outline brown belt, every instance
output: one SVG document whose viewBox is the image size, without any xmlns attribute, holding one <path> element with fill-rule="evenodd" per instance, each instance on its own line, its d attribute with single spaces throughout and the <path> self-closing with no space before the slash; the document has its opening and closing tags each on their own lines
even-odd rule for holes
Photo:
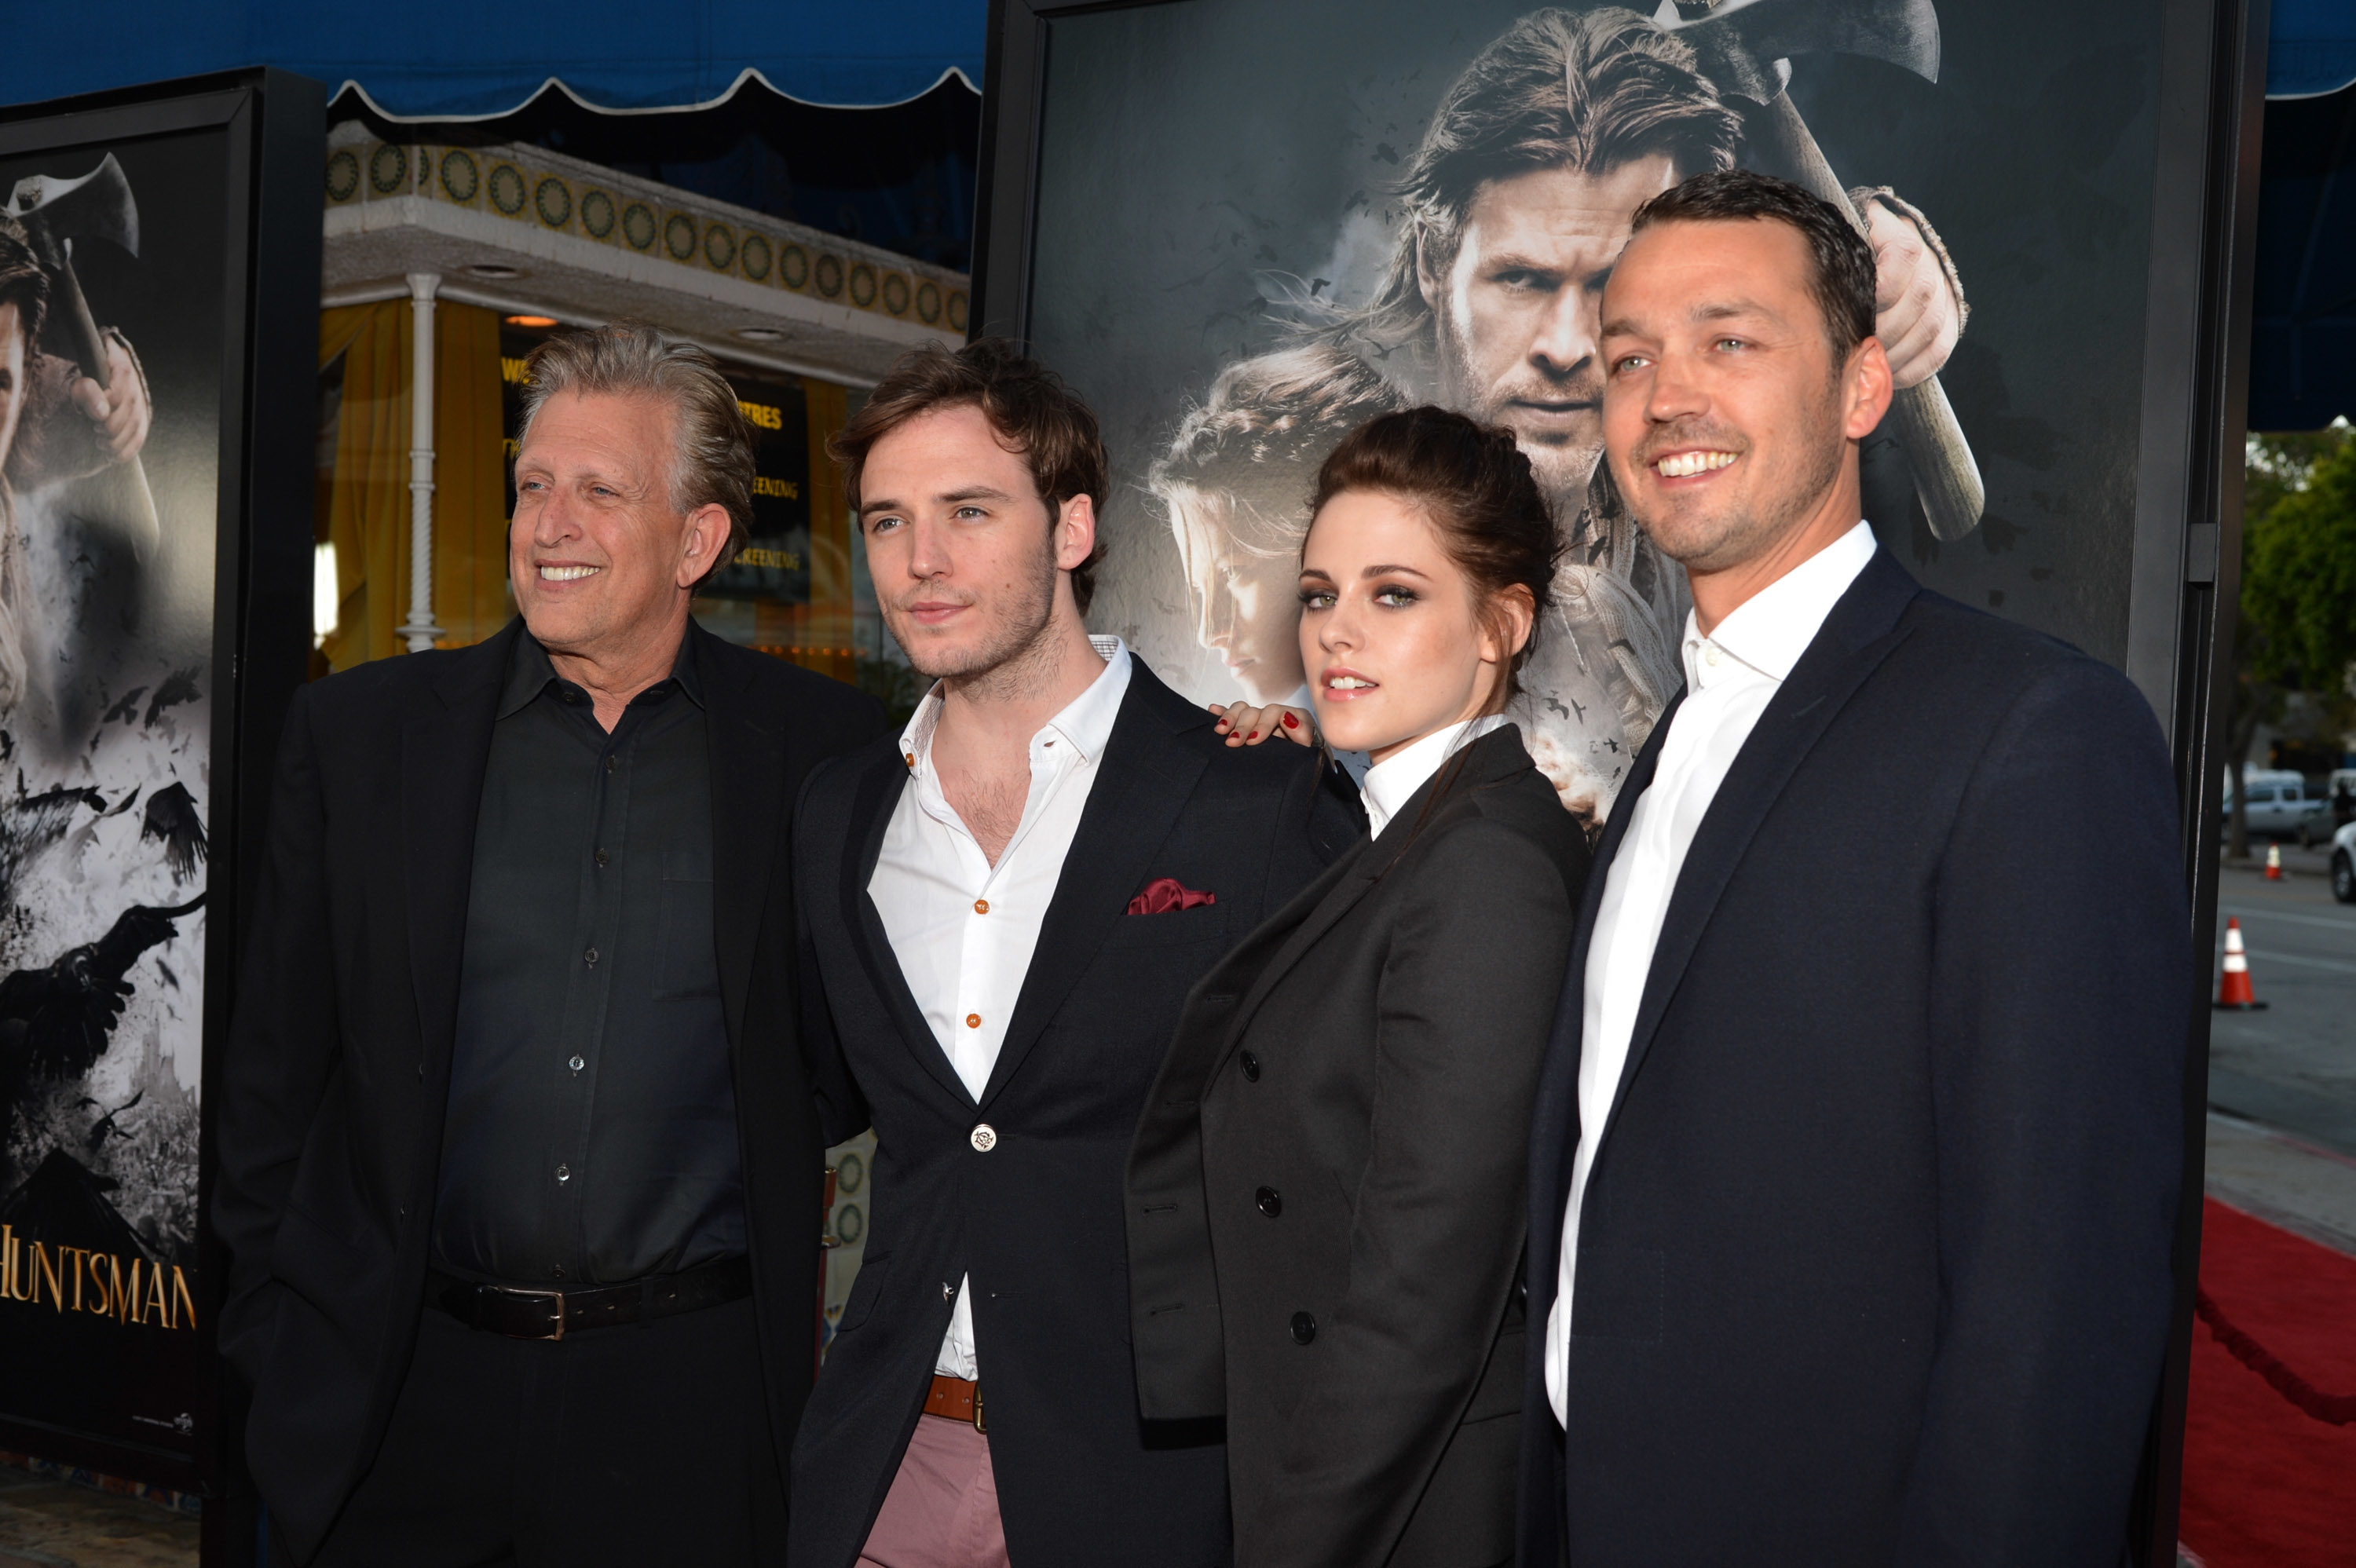
<svg viewBox="0 0 2356 1568">
<path fill-rule="evenodd" d="M 930 1388 L 924 1408 L 924 1414 L 970 1424 L 978 1432 L 987 1432 L 983 1405 L 980 1396 L 978 1382 L 936 1373 L 932 1378 Z"/>
<path fill-rule="evenodd" d="M 564 1291 L 530 1289 L 462 1280 L 437 1271 L 429 1271 L 427 1300 L 468 1327 L 517 1339 L 562 1341 L 568 1334 L 600 1328 L 651 1321 L 734 1301 L 752 1293 L 750 1260 L 739 1256 L 631 1283 Z"/>
</svg>

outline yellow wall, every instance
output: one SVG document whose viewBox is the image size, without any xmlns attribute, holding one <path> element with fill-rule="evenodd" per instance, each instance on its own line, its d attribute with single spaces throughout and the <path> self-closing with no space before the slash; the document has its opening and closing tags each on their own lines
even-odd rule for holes
<svg viewBox="0 0 2356 1568">
<path fill-rule="evenodd" d="M 338 623 L 323 645 L 328 665 L 337 670 L 405 650 L 395 629 L 408 618 L 411 528 L 410 453 L 413 308 L 406 299 L 323 311 L 319 358 L 322 368 L 344 356 L 343 393 L 332 472 L 326 487 L 326 539 L 336 546 L 339 604 Z M 503 450 L 497 312 L 442 301 L 435 316 L 434 617 L 444 631 L 437 646 L 460 647 L 489 636 L 513 613 L 506 581 Z"/>
</svg>

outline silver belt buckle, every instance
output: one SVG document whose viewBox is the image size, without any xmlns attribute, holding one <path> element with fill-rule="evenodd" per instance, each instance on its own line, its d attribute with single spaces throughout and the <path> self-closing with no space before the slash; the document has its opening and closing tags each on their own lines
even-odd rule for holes
<svg viewBox="0 0 2356 1568">
<path fill-rule="evenodd" d="M 549 1290 L 506 1286 L 492 1286 L 505 1295 L 551 1298 L 555 1303 L 555 1324 L 553 1333 L 529 1337 L 533 1339 L 559 1342 L 564 1338 L 565 1319 L 565 1293 L 560 1290 Z"/>
</svg>

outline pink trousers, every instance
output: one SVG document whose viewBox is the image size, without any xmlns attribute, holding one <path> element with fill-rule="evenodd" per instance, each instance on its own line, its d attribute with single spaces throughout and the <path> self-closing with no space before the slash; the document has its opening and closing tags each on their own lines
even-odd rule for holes
<svg viewBox="0 0 2356 1568">
<path fill-rule="evenodd" d="M 967 1423 L 926 1414 L 920 1416 L 884 1502 L 858 1560 L 858 1568 L 1009 1568 L 987 1436 Z"/>
</svg>

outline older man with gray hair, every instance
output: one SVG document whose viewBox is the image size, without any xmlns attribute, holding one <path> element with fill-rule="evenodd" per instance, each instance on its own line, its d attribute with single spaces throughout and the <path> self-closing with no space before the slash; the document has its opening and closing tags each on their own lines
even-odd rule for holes
<svg viewBox="0 0 2356 1568">
<path fill-rule="evenodd" d="M 287 720 L 223 1088 L 214 1222 L 234 1254 L 219 1340 L 253 1394 L 246 1448 L 281 1552 L 316 1564 L 751 1563 L 782 1549 L 784 1461 L 811 1376 L 823 1153 L 797 1032 L 788 816 L 809 766 L 881 731 L 877 705 L 846 688 L 712 636 L 690 620 L 690 596 L 742 543 L 749 517 L 754 453 L 734 391 L 707 354 L 624 324 L 552 337 L 530 357 L 509 567 L 520 617 L 481 645 L 371 663 L 305 688 Z"/>
</svg>

